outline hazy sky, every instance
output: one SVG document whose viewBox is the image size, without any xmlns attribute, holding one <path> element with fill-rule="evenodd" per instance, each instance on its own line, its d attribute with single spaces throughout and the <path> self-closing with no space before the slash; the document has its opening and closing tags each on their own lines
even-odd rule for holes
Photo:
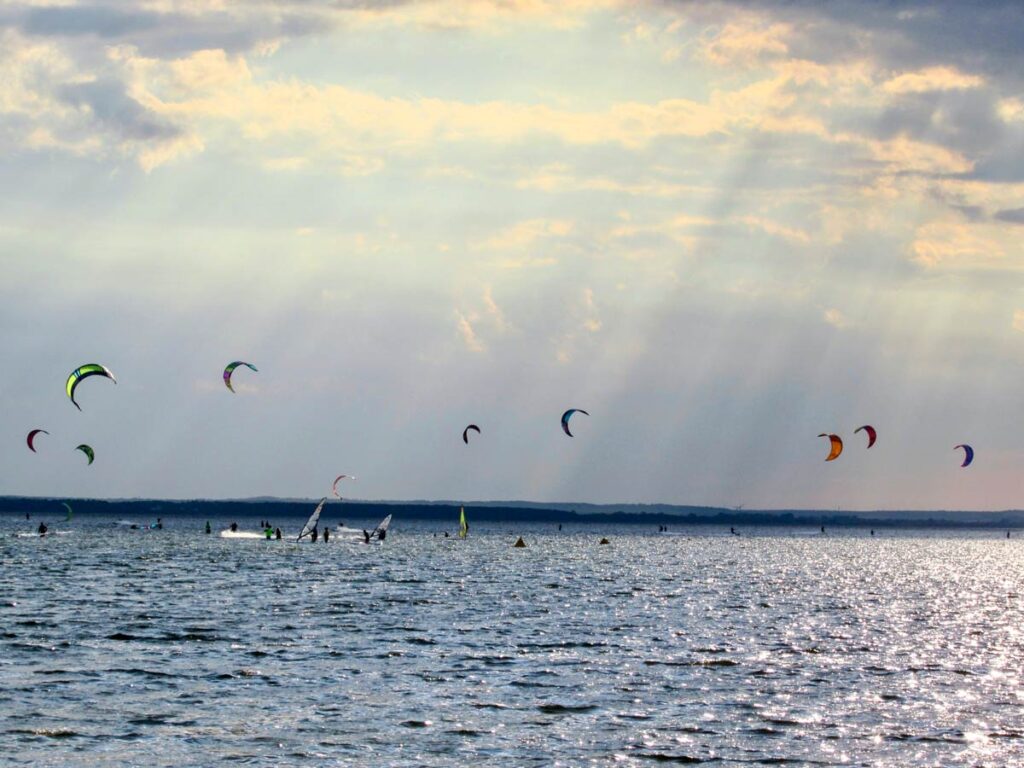
<svg viewBox="0 0 1024 768">
<path fill-rule="evenodd" d="M 1024 506 L 1024 12 L 1019 2 L 625 2 L 574 0 L 305 1 L 301 0 L 0 0 L 0 343 L 6 362 L 0 393 L 2 493 L 122 497 L 320 496 L 338 473 L 354 474 L 353 497 L 637 501 L 770 507 L 999 509 Z M 80 412 L 63 395 L 68 372 L 91 361 L 110 366 L 120 383 L 91 379 L 79 389 Z M 238 370 L 233 396 L 220 376 L 231 360 L 250 360 L 260 371 Z M 847 451 L 828 465 L 822 431 L 842 434 Z M 853 430 L 866 422 L 877 426 L 880 441 L 869 452 Z M 558 426 L 568 407 L 586 408 L 569 439 Z M 975 446 L 975 464 L 960 470 L 960 442 Z M 47 429 L 32 455 L 23 440 L 35 426 Z M 460 432 L 471 421 L 483 429 L 466 447 Z M 95 465 L 73 449 L 83 441 L 95 447 Z"/>
</svg>

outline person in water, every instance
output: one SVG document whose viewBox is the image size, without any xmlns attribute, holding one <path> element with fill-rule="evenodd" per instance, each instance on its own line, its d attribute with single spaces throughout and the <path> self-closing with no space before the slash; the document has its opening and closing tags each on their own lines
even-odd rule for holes
<svg viewBox="0 0 1024 768">
<path fill-rule="evenodd" d="M 386 536 L 386 530 L 380 530 L 378 533 L 378 539 L 383 542 L 385 540 Z"/>
<path fill-rule="evenodd" d="M 363 529 L 363 533 L 366 545 L 370 543 L 370 533 L 365 529 Z"/>
<path fill-rule="evenodd" d="M 45 523 L 46 522 L 41 522 L 38 528 L 38 532 L 40 536 L 46 535 L 48 528 Z"/>
<path fill-rule="evenodd" d="M 313 542 L 316 542 L 318 538 L 318 531 L 316 527 L 314 527 L 311 532 L 311 538 Z"/>
<path fill-rule="evenodd" d="M 264 530 L 265 538 L 269 541 L 272 537 L 273 533 L 273 529 L 268 525 L 267 525 Z"/>
<path fill-rule="evenodd" d="M 325 529 L 323 533 L 323 539 L 324 543 L 327 543 L 329 538 L 329 527 L 325 527 Z"/>
<path fill-rule="evenodd" d="M 212 530 L 211 525 L 209 521 L 207 521 L 205 527 L 205 533 L 207 534 L 211 534 Z"/>
<path fill-rule="evenodd" d="M 156 525 L 157 530 L 158 529 L 163 529 L 162 518 L 158 517 Z"/>
<path fill-rule="evenodd" d="M 237 532 L 238 528 L 238 526 L 236 522 L 232 522 L 230 526 L 230 530 L 233 532 Z"/>
<path fill-rule="evenodd" d="M 282 539 L 282 533 L 280 528 L 276 528 L 276 537 L 277 541 Z"/>
</svg>

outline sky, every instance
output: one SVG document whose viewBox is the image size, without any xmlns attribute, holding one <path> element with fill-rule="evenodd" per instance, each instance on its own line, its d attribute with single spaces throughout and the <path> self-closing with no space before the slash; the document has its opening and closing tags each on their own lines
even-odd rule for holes
<svg viewBox="0 0 1024 768">
<path fill-rule="evenodd" d="M 0 0 L 0 345 L 7 362 L 0 386 L 0 493 L 73 497 L 320 497 L 345 472 L 352 498 L 641 502 L 779 508 L 872 509 L 1003 509 L 1024 507 L 1024 245 L 1024 7 L 1017 2 L 557 0 L 149 0 Z M 70 370 L 93 361 L 110 367 L 119 383 L 92 378 L 78 389 L 79 413 L 63 393 Z M 223 387 L 222 368 L 235 359 L 257 366 L 235 372 L 235 395 Z M 846 451 L 831 463 L 824 432 L 842 435 Z M 584 408 L 568 438 L 558 424 L 566 408 Z M 960 442 L 974 446 L 975 462 L 961 470 Z M 878 443 L 867 451 L 862 424 L 878 428 Z M 92 467 L 74 447 L 85 441 L 96 450 Z M 469 422 L 482 428 L 465 446 L 460 435 Z M 24 435 L 45 428 L 32 454 Z"/>
</svg>

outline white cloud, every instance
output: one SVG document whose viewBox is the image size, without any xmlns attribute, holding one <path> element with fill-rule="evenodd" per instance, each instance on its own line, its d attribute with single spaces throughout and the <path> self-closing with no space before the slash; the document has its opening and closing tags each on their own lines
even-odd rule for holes
<svg viewBox="0 0 1024 768">
<path fill-rule="evenodd" d="M 823 313 L 823 317 L 826 323 L 838 329 L 844 329 L 849 327 L 850 323 L 844 314 L 838 308 L 828 308 Z"/>
<path fill-rule="evenodd" d="M 486 349 L 484 343 L 479 339 L 471 322 L 462 312 L 456 310 L 457 322 L 458 331 L 466 348 L 470 351 L 476 353 L 483 353 Z"/>
<path fill-rule="evenodd" d="M 902 74 L 884 82 L 881 86 L 883 91 L 892 94 L 901 94 L 920 93 L 932 91 L 959 90 L 981 87 L 986 83 L 981 76 L 963 74 L 955 68 L 938 66 Z"/>
</svg>

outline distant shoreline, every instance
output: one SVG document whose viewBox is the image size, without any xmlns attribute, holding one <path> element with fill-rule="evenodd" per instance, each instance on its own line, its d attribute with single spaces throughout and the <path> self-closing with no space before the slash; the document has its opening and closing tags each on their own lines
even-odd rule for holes
<svg viewBox="0 0 1024 768">
<path fill-rule="evenodd" d="M 418 501 L 410 502 L 346 500 L 331 506 L 330 515 L 342 514 L 347 517 L 382 517 L 392 513 L 407 520 L 456 520 L 460 506 L 464 506 L 471 520 L 493 522 L 601 523 L 638 525 L 781 526 L 809 526 L 879 528 L 913 527 L 918 528 L 1002 529 L 1024 528 L 1024 512 L 1017 510 L 1001 512 L 976 512 L 936 510 L 845 512 L 818 510 L 740 510 L 711 507 L 689 507 L 665 505 L 606 505 L 522 502 L 486 502 Z M 150 517 L 183 515 L 216 518 L 252 516 L 265 517 L 299 517 L 308 515 L 315 500 L 278 499 L 174 500 L 138 499 L 115 500 L 0 496 L 0 513 L 32 514 L 63 513 L 61 502 L 73 502 L 75 515 L 102 514 L 127 517 Z"/>
</svg>

